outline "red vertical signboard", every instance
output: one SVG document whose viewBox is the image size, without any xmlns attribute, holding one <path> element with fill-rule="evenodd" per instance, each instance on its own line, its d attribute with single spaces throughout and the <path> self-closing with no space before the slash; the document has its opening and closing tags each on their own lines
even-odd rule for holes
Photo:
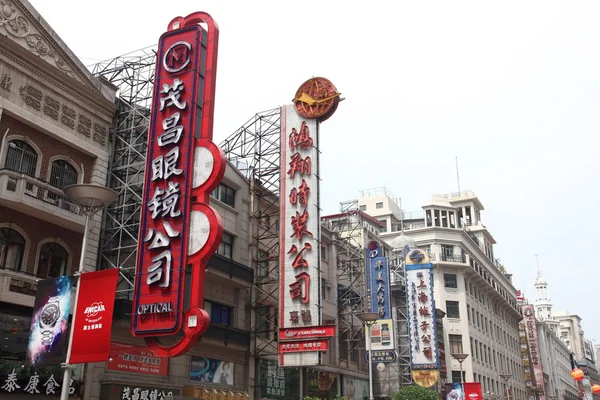
<svg viewBox="0 0 600 400">
<path fill-rule="evenodd" d="M 115 298 L 119 269 L 109 269 L 100 271 L 85 273 L 80 276 L 79 283 L 80 287 L 74 318 L 71 349 L 70 355 L 67 360 L 67 364 L 73 364 L 95 362 L 104 362 L 109 359 L 111 332 Z"/>
<path fill-rule="evenodd" d="M 159 40 L 148 148 L 133 305 L 132 334 L 139 337 L 144 337 L 150 349 L 159 356 L 168 357 L 184 354 L 208 328 L 209 320 L 207 312 L 203 310 L 205 262 L 217 248 L 222 236 L 222 225 L 219 215 L 209 205 L 209 195 L 219 183 L 224 173 L 225 163 L 223 153 L 212 142 L 212 133 L 218 33 L 216 25 L 209 15 L 201 12 L 191 14 L 185 18 L 177 17 L 169 25 L 169 29 Z M 182 329 L 184 336 L 176 344 L 168 347 L 162 346 L 157 337 L 178 334 Z M 186 275 L 190 275 L 190 287 L 186 289 Z M 186 291 L 190 293 L 190 299 L 183 298 Z M 204 23 L 208 29 L 202 28 L 198 23 Z M 185 311 L 186 299 L 190 307 Z"/>
</svg>

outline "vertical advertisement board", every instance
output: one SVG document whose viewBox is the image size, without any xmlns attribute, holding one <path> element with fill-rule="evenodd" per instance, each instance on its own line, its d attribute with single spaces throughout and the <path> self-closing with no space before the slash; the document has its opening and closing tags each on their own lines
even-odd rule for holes
<svg viewBox="0 0 600 400">
<path fill-rule="evenodd" d="M 411 363 L 411 370 L 439 370 L 439 363 L 437 344 L 437 335 L 434 298 L 434 289 L 432 271 L 432 266 L 426 253 L 418 249 L 410 250 L 406 258 L 405 263 L 407 287 L 407 297 Z"/>
<path fill-rule="evenodd" d="M 148 146 L 133 303 L 132 332 L 134 336 L 144 337 L 150 349 L 160 356 L 177 356 L 187 351 L 208 327 L 210 320 L 207 312 L 202 309 L 204 301 L 204 278 L 207 260 L 215 251 L 222 237 L 222 222 L 217 212 L 209 206 L 209 195 L 220 182 L 226 165 L 222 151 L 213 144 L 212 137 L 218 34 L 217 26 L 207 13 L 197 12 L 184 18 L 178 17 L 171 21 L 168 31 L 159 39 L 151 120 L 148 138 Z M 183 330 L 183 337 L 175 344 L 168 347 L 161 346 L 157 337 L 174 335 Z M 186 275 L 190 276 L 190 288 L 185 287 Z M 208 29 L 201 27 L 199 23 L 204 23 Z M 185 293 L 189 293 L 189 299 L 184 298 Z"/>
<path fill-rule="evenodd" d="M 34 366 L 60 365 L 64 359 L 65 344 L 67 339 L 67 330 L 72 298 L 72 278 L 64 276 L 59 278 L 39 280 L 37 289 L 30 329 L 30 333 L 27 351 L 27 360 L 29 365 Z"/>
<path fill-rule="evenodd" d="M 281 136 L 282 149 L 281 160 L 281 230 L 280 313 L 280 329 L 317 326 L 321 324 L 320 305 L 320 221 L 318 169 L 319 163 L 319 123 L 314 119 L 306 119 L 301 117 L 292 106 L 284 106 L 282 109 Z M 319 365 L 319 351 L 307 351 L 284 353 L 280 352 L 280 366 Z"/>
<path fill-rule="evenodd" d="M 369 299 L 369 312 L 379 313 L 382 319 L 391 319 L 390 284 L 390 278 L 388 262 L 388 258 L 384 256 L 380 243 L 376 241 L 370 241 L 367 246 L 366 253 L 367 281 L 367 291 Z"/>
<path fill-rule="evenodd" d="M 319 131 L 320 123 L 333 115 L 340 101 L 339 94 L 333 84 L 325 78 L 315 77 L 304 82 L 296 92 L 293 105 L 281 107 L 280 200 L 280 227 L 279 322 L 279 366 L 307 366 L 320 364 L 320 352 L 328 350 L 328 340 L 322 337 L 331 337 L 331 330 L 335 331 L 335 327 L 321 327 L 321 290 L 320 255 L 321 225 L 320 216 Z M 309 342 L 287 342 L 301 337 L 310 338 Z"/>
<path fill-rule="evenodd" d="M 540 355 L 540 349 L 537 332 L 537 325 L 534 305 L 529 304 L 522 306 L 523 324 L 524 322 L 525 327 L 527 342 L 533 375 L 534 384 L 535 384 L 538 390 L 538 400 L 546 400 L 543 368 L 542 367 L 542 361 Z"/>
</svg>

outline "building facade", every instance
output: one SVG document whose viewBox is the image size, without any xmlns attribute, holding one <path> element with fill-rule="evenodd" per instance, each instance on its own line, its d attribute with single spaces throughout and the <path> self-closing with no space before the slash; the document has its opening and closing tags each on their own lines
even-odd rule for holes
<svg viewBox="0 0 600 400">
<path fill-rule="evenodd" d="M 0 11 L 0 331 L 3 339 L 0 351 L 0 398 L 9 399 L 13 396 L 61 391 L 51 381 L 61 381 L 60 366 L 33 368 L 26 366 L 25 359 L 33 306 L 38 280 L 72 274 L 78 267 L 85 221 L 78 206 L 69 201 L 62 189 L 71 184 L 84 182 L 105 185 L 110 148 L 108 135 L 115 109 L 115 87 L 92 76 L 67 46 L 27 1 L 5 0 Z M 84 261 L 85 270 L 95 270 L 102 215 L 98 214 L 90 221 L 89 250 Z M 79 369 L 74 376 L 73 390 L 77 395 L 82 382 Z M 4 384 L 11 374 L 15 376 L 19 387 Z"/>
<path fill-rule="evenodd" d="M 427 251 L 434 266 L 434 296 L 436 307 L 445 312 L 444 327 L 445 360 L 440 360 L 447 365 L 448 382 L 460 382 L 460 364 L 451 354 L 469 354 L 462 367 L 465 380 L 480 382 L 484 393 L 506 393 L 506 384 L 499 374 L 510 374 L 509 384 L 513 399 L 526 399 L 526 393 L 519 341 L 518 323 L 522 317 L 516 301 L 516 290 L 512 284 L 510 275 L 494 256 L 494 238 L 480 220 L 484 206 L 474 193 L 470 191 L 446 195 L 435 195 L 419 212 L 401 213 L 394 197 L 386 190 L 371 190 L 366 197 L 359 199 L 360 209 L 386 224 L 386 231 L 380 234 L 394 248 L 400 247 L 395 241 L 405 243 L 405 235 L 414 240 L 418 248 Z"/>
</svg>

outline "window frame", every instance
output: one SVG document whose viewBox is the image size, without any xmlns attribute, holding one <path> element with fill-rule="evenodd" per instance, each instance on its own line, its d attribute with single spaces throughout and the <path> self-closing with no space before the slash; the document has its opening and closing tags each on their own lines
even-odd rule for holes
<svg viewBox="0 0 600 400">
<path fill-rule="evenodd" d="M 233 327 L 232 321 L 234 320 L 234 307 L 224 304 L 205 299 L 204 306 L 203 308 L 209 313 L 210 323 L 223 326 Z M 223 319 L 224 311 L 226 311 L 228 322 L 226 323 L 222 322 Z M 213 315 L 219 315 L 219 321 L 215 321 L 213 318 Z M 210 306 L 210 310 L 207 306 L 207 302 Z"/>
<path fill-rule="evenodd" d="M 229 259 L 233 259 L 233 245 L 235 241 L 235 236 L 227 232 L 223 231 L 222 238 L 218 248 L 217 249 L 216 254 L 218 254 L 224 257 Z M 227 237 L 231 238 L 231 239 L 230 243 L 226 242 L 225 238 Z M 229 257 L 226 253 L 227 253 L 227 248 L 229 248 Z M 223 244 L 223 253 L 221 250 Z"/>
<path fill-rule="evenodd" d="M 449 318 L 456 319 L 460 319 L 460 302 L 458 301 L 450 300 L 446 300 L 446 317 Z M 452 308 L 452 314 L 450 311 Z"/>
<path fill-rule="evenodd" d="M 15 228 L 13 224 L 7 224 L 8 226 L 4 226 L 0 225 L 0 231 L 8 244 L 12 244 L 16 246 L 20 247 L 20 253 L 18 256 L 19 259 L 17 264 L 12 268 L 7 268 L 6 264 L 6 260 L 4 260 L 4 265 L 0 265 L 0 269 L 4 269 L 13 270 L 17 272 L 21 272 L 25 270 L 24 269 L 26 258 L 26 251 L 28 251 L 28 238 L 21 232 Z M 10 239 L 10 237 L 16 235 L 21 238 L 23 242 L 22 244 Z M 1 249 L 0 256 L 1 256 L 8 246 Z"/>
<path fill-rule="evenodd" d="M 447 288 L 454 289 L 458 289 L 458 281 L 457 274 L 448 273 L 444 273 L 444 287 Z M 454 285 L 456 286 L 450 286 L 449 287 L 448 282 L 452 282 L 447 278 L 453 276 L 454 278 Z"/>
<path fill-rule="evenodd" d="M 237 190 L 223 183 L 221 183 L 211 192 L 210 197 L 215 199 L 222 203 L 231 207 L 235 209 L 236 194 Z"/>
<path fill-rule="evenodd" d="M 64 242 L 54 239 L 45 239 L 38 244 L 38 248 L 35 267 L 34 271 L 36 277 L 43 279 L 49 279 L 67 275 L 68 272 L 70 272 L 70 263 L 72 258 L 72 254 L 69 250 L 68 246 L 66 246 Z M 47 252 L 43 251 L 44 246 L 49 246 L 51 245 L 55 245 L 63 249 L 66 254 L 64 264 L 61 268 L 60 275 L 56 276 L 52 276 L 48 275 L 50 271 L 49 267 L 46 272 L 46 276 L 39 276 L 40 268 L 40 263 L 42 254 L 46 254 L 50 256 L 50 260 L 52 259 L 52 256 L 60 257 L 60 255 Z M 49 262 L 48 266 L 50 266 L 50 262 Z"/>
<path fill-rule="evenodd" d="M 385 208 L 383 206 L 383 202 L 376 202 L 376 209 L 381 209 Z"/>
</svg>

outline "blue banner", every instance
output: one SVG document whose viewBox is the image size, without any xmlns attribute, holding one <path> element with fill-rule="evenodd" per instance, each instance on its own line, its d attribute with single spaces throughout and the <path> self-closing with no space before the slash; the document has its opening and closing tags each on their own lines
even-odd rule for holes
<svg viewBox="0 0 600 400">
<path fill-rule="evenodd" d="M 387 257 L 384 257 L 382 249 L 380 245 L 377 241 L 370 241 L 366 253 L 367 288 L 369 299 L 369 312 L 375 312 L 380 314 L 381 318 L 386 319 L 391 319 L 390 282 L 389 266 Z"/>
</svg>

